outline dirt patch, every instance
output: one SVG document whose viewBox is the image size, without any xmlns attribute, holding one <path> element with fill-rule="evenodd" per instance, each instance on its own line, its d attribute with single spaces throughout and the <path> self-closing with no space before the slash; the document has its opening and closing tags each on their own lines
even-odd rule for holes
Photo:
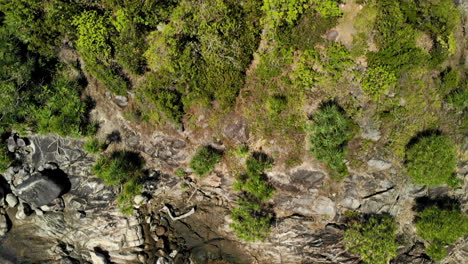
<svg viewBox="0 0 468 264">
<path fill-rule="evenodd" d="M 338 36 L 337 36 L 336 40 L 347 47 L 347 48 L 351 48 L 353 41 L 353 35 L 356 34 L 356 29 L 354 28 L 354 24 L 355 18 L 358 13 L 362 8 L 362 5 L 358 4 L 353 0 L 349 0 L 344 4 L 340 5 L 340 8 L 343 12 L 343 16 L 338 20 L 338 25 L 331 30 L 338 32 Z"/>
</svg>

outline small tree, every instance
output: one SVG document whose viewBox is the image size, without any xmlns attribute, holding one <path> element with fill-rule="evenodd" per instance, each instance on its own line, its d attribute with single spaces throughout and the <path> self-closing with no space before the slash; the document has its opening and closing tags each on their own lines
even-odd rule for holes
<svg viewBox="0 0 468 264">
<path fill-rule="evenodd" d="M 210 173 L 214 168 L 216 164 L 220 161 L 222 156 L 221 152 L 215 149 L 210 146 L 204 146 L 199 149 L 193 157 L 189 164 L 191 168 L 195 173 L 198 177 L 204 177 Z"/>
<path fill-rule="evenodd" d="M 346 143 L 353 137 L 352 126 L 352 122 L 336 104 L 324 104 L 315 114 L 313 118 L 314 124 L 311 126 L 310 131 L 311 153 L 319 160 L 325 163 L 329 168 L 333 176 L 338 177 L 346 176 L 348 172 L 346 166 L 343 161 L 346 155 Z"/>
<path fill-rule="evenodd" d="M 446 209 L 442 209 L 436 206 L 432 206 L 423 210 L 418 216 L 416 223 L 416 227 L 418 230 L 418 234 L 430 244 L 426 249 L 426 252 L 433 260 L 438 261 L 442 260 L 447 254 L 447 245 L 453 244 L 458 238 L 468 235 L 468 216 L 461 213 L 454 207 Z"/>
<path fill-rule="evenodd" d="M 257 240 L 264 241 L 270 232 L 271 221 L 272 219 L 272 215 L 262 210 L 262 206 L 261 203 L 247 199 L 239 199 L 239 206 L 232 209 L 231 212 L 231 216 L 233 223 L 229 225 L 236 233 L 239 238 L 248 241 L 255 241 Z"/>
<path fill-rule="evenodd" d="M 456 165 L 456 151 L 455 147 L 448 137 L 443 135 L 432 134 L 427 136 L 422 136 L 417 139 L 416 143 L 410 145 L 406 152 L 406 165 L 407 171 L 414 183 L 431 187 L 437 186 L 445 184 L 452 185 L 454 177 Z"/>
<path fill-rule="evenodd" d="M 345 233 L 345 247 L 351 252 L 360 255 L 363 261 L 370 264 L 387 264 L 389 260 L 393 258 L 397 255 L 396 230 L 396 225 L 393 219 L 387 215 L 380 215 L 378 216 L 372 216 L 363 222 L 359 221 L 351 225 Z"/>
<path fill-rule="evenodd" d="M 4 172 L 9 166 L 12 162 L 11 154 L 9 152 L 5 144 L 0 144 L 0 172 Z M 0 142 L 0 143 L 4 143 L 2 142 Z"/>
</svg>

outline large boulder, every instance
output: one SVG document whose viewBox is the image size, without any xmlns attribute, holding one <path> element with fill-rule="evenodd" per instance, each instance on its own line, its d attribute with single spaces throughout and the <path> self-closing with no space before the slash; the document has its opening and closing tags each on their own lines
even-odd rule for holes
<svg viewBox="0 0 468 264">
<path fill-rule="evenodd" d="M 16 187 L 16 191 L 18 196 L 29 204 L 38 207 L 48 204 L 65 192 L 67 187 L 59 181 L 43 174 L 38 172 L 35 172 L 26 180 L 17 186 Z"/>
</svg>

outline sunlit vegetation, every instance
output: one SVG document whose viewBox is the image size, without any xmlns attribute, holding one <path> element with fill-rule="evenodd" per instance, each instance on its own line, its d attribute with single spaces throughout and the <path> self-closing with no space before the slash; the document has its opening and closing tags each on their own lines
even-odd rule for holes
<svg viewBox="0 0 468 264">
<path fill-rule="evenodd" d="M 346 248 L 351 252 L 360 256 L 365 263 L 374 264 L 386 264 L 397 255 L 397 249 L 396 234 L 397 226 L 393 218 L 387 215 L 372 215 L 358 220 L 354 220 L 346 231 L 344 236 Z"/>
<path fill-rule="evenodd" d="M 113 151 L 115 152 L 105 154 L 98 159 L 92 170 L 95 175 L 103 181 L 106 185 L 118 187 L 122 186 L 122 192 L 117 196 L 117 201 L 122 212 L 128 214 L 133 212 L 133 200 L 135 196 L 141 193 L 142 189 L 141 183 L 143 175 L 143 171 L 142 170 L 145 164 L 144 160 L 138 153 L 126 151 Z"/>
<path fill-rule="evenodd" d="M 348 118 L 340 107 L 332 103 L 326 103 L 317 111 L 313 117 L 314 122 L 310 127 L 310 133 L 311 153 L 319 160 L 325 163 L 329 167 L 331 175 L 338 178 L 346 176 L 348 174 L 348 170 L 344 162 L 347 153 L 346 144 L 353 136 L 353 122 Z"/>
<path fill-rule="evenodd" d="M 221 160 L 222 154 L 220 151 L 210 146 L 204 146 L 199 148 L 195 154 L 192 158 L 190 162 L 190 167 L 198 177 L 205 177 L 214 170 L 216 164 Z"/>
<path fill-rule="evenodd" d="M 439 261 L 443 259 L 447 254 L 447 246 L 455 242 L 462 237 L 468 235 L 468 216 L 459 212 L 456 207 L 442 209 L 436 206 L 432 206 L 423 210 L 417 217 L 416 222 L 416 226 L 419 236 L 430 243 L 426 250 L 426 254 L 434 260 Z"/>
<path fill-rule="evenodd" d="M 231 217 L 233 222 L 230 226 L 236 233 L 239 238 L 246 241 L 254 241 L 258 240 L 263 241 L 267 238 L 270 232 L 270 228 L 273 217 L 272 213 L 266 208 L 265 201 L 269 200 L 274 195 L 274 189 L 268 182 L 266 175 L 265 176 L 264 171 L 272 166 L 273 160 L 263 153 L 254 152 L 248 157 L 246 163 L 246 173 L 239 176 L 233 187 L 235 190 L 243 192 L 243 196 L 237 200 L 238 205 L 231 210 Z"/>
<path fill-rule="evenodd" d="M 451 141 L 447 136 L 435 134 L 424 135 L 415 139 L 416 143 L 411 143 L 406 153 L 406 167 L 409 175 L 415 183 L 432 187 L 445 184 L 453 185 L 454 181 L 456 164 L 456 151 L 455 147 Z"/>
</svg>

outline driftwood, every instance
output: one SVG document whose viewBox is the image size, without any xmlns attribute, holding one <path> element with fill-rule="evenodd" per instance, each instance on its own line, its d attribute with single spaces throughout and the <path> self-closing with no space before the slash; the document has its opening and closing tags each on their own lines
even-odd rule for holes
<svg viewBox="0 0 468 264">
<path fill-rule="evenodd" d="M 187 217 L 195 213 L 195 207 L 191 207 L 193 208 L 188 212 L 179 216 L 175 216 L 175 215 L 172 210 L 172 209 L 166 205 L 159 211 L 166 211 L 170 218 L 174 221 L 182 219 Z"/>
</svg>

